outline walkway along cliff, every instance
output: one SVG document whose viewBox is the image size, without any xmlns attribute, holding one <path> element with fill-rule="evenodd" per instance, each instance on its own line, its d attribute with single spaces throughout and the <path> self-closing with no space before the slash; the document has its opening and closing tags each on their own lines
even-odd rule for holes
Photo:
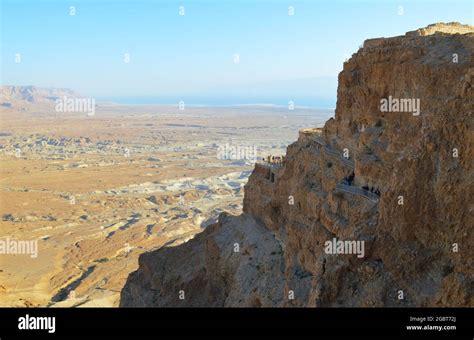
<svg viewBox="0 0 474 340">
<path fill-rule="evenodd" d="M 219 221 L 185 244 L 143 254 L 139 260 L 139 269 L 130 275 L 121 293 L 121 306 L 458 306 L 473 306 L 474 267 L 473 258 L 473 132 L 474 31 L 472 26 L 451 23 L 434 25 L 397 37 L 366 40 L 362 48 L 346 62 L 339 76 L 338 97 L 335 117 L 328 120 L 323 129 L 302 129 L 298 140 L 288 147 L 284 165 L 278 169 L 257 163 L 245 189 L 244 213 L 240 216 L 221 215 Z"/>
</svg>

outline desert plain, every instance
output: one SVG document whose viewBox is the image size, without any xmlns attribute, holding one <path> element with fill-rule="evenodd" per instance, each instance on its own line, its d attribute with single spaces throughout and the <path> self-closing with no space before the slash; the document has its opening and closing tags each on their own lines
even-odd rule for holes
<svg viewBox="0 0 474 340">
<path fill-rule="evenodd" d="M 94 114 L 56 112 L 51 107 L 30 105 L 25 108 L 0 107 L 0 239 L 37 242 L 38 252 L 36 258 L 26 254 L 0 254 L 0 306 L 118 306 L 120 292 L 129 273 L 137 269 L 139 254 L 163 247 L 172 247 L 185 242 L 214 222 L 222 211 L 237 215 L 241 213 L 244 185 L 255 163 L 268 155 L 284 155 L 288 145 L 296 139 L 301 128 L 321 126 L 334 111 L 259 105 L 217 107 L 150 105 L 121 105 L 106 103 L 97 105 Z"/>
</svg>

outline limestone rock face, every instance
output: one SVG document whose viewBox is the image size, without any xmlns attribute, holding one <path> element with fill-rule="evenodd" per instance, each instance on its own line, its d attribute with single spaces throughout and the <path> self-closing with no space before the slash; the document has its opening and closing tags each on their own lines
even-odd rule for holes
<svg viewBox="0 0 474 340">
<path fill-rule="evenodd" d="M 283 302 L 284 268 L 281 245 L 263 226 L 259 225 L 249 215 L 231 216 L 221 214 L 219 221 L 191 240 L 177 247 L 161 249 L 157 251 L 144 254 L 139 258 L 139 269 L 130 275 L 121 294 L 120 306 L 208 306 L 213 307 L 236 306 L 270 306 L 279 305 Z"/>
<path fill-rule="evenodd" d="M 173 248 L 165 248 L 141 256 L 139 270 L 131 274 L 122 292 L 121 306 L 474 306 L 473 201 L 473 136 L 472 129 L 474 61 L 474 29 L 470 26 L 452 23 L 432 25 L 399 37 L 366 40 L 362 48 L 347 62 L 339 76 L 338 98 L 335 118 L 328 120 L 323 129 L 301 130 L 299 140 L 289 146 L 284 165 L 278 169 L 258 164 L 245 187 L 244 214 L 238 217 L 226 216 L 187 243 Z M 333 241 L 349 241 L 361 248 L 344 248 L 342 253 L 330 253 L 327 245 Z M 233 252 L 234 243 L 240 244 L 240 253 Z M 178 296 L 180 289 L 186 294 L 183 301 Z"/>
</svg>

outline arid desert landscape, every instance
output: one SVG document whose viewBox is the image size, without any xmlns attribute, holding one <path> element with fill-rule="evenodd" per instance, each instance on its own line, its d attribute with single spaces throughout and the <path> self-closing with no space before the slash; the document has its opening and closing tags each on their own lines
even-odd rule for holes
<svg viewBox="0 0 474 340">
<path fill-rule="evenodd" d="M 241 214 L 244 186 L 256 161 L 269 155 L 284 155 L 288 144 L 297 138 L 299 129 L 321 125 L 334 112 L 326 110 L 264 106 L 207 107 L 187 106 L 97 104 L 94 115 L 56 111 L 53 99 L 64 95 L 73 96 L 71 91 L 26 87 L 3 87 L 1 112 L 0 155 L 1 168 L 0 223 L 1 236 L 13 240 L 37 241 L 37 254 L 4 254 L 0 263 L 0 306 L 118 306 L 120 292 L 128 275 L 137 269 L 139 254 L 163 247 L 173 247 L 188 240 L 214 222 L 222 211 L 236 215 Z"/>
<path fill-rule="evenodd" d="M 399 3 L 392 1 L 297 1 L 288 5 L 277 1 L 198 1 L 183 5 L 174 1 L 80 1 L 71 5 L 59 1 L 2 1 L 0 7 L 2 26 L 0 72 L 0 307 L 474 307 L 473 152 L 474 27 L 472 23 L 472 3 L 466 0 Z"/>
<path fill-rule="evenodd" d="M 0 340 L 34 337 L 139 339 L 150 335 L 195 338 L 250 337 L 299 339 L 311 334 L 331 338 L 473 338 L 474 293 L 474 0 L 290 0 L 197 0 L 104 0 L 0 0 Z"/>
</svg>

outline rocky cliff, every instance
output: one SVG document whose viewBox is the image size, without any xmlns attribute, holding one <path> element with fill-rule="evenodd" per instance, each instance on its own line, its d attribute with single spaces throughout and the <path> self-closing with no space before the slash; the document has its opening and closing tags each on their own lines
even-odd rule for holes
<svg viewBox="0 0 474 340">
<path fill-rule="evenodd" d="M 121 294 L 121 306 L 473 306 L 474 267 L 473 258 L 473 139 L 472 130 L 474 59 L 474 28 L 469 26 L 452 23 L 434 25 L 397 37 L 366 40 L 361 49 L 346 62 L 339 78 L 336 114 L 322 129 L 301 130 L 299 140 L 288 147 L 285 162 L 281 165 L 257 164 L 245 188 L 244 214 L 240 216 L 221 215 L 220 221 L 185 244 L 172 248 L 165 248 L 140 256 L 138 270 L 130 275 Z"/>
</svg>

